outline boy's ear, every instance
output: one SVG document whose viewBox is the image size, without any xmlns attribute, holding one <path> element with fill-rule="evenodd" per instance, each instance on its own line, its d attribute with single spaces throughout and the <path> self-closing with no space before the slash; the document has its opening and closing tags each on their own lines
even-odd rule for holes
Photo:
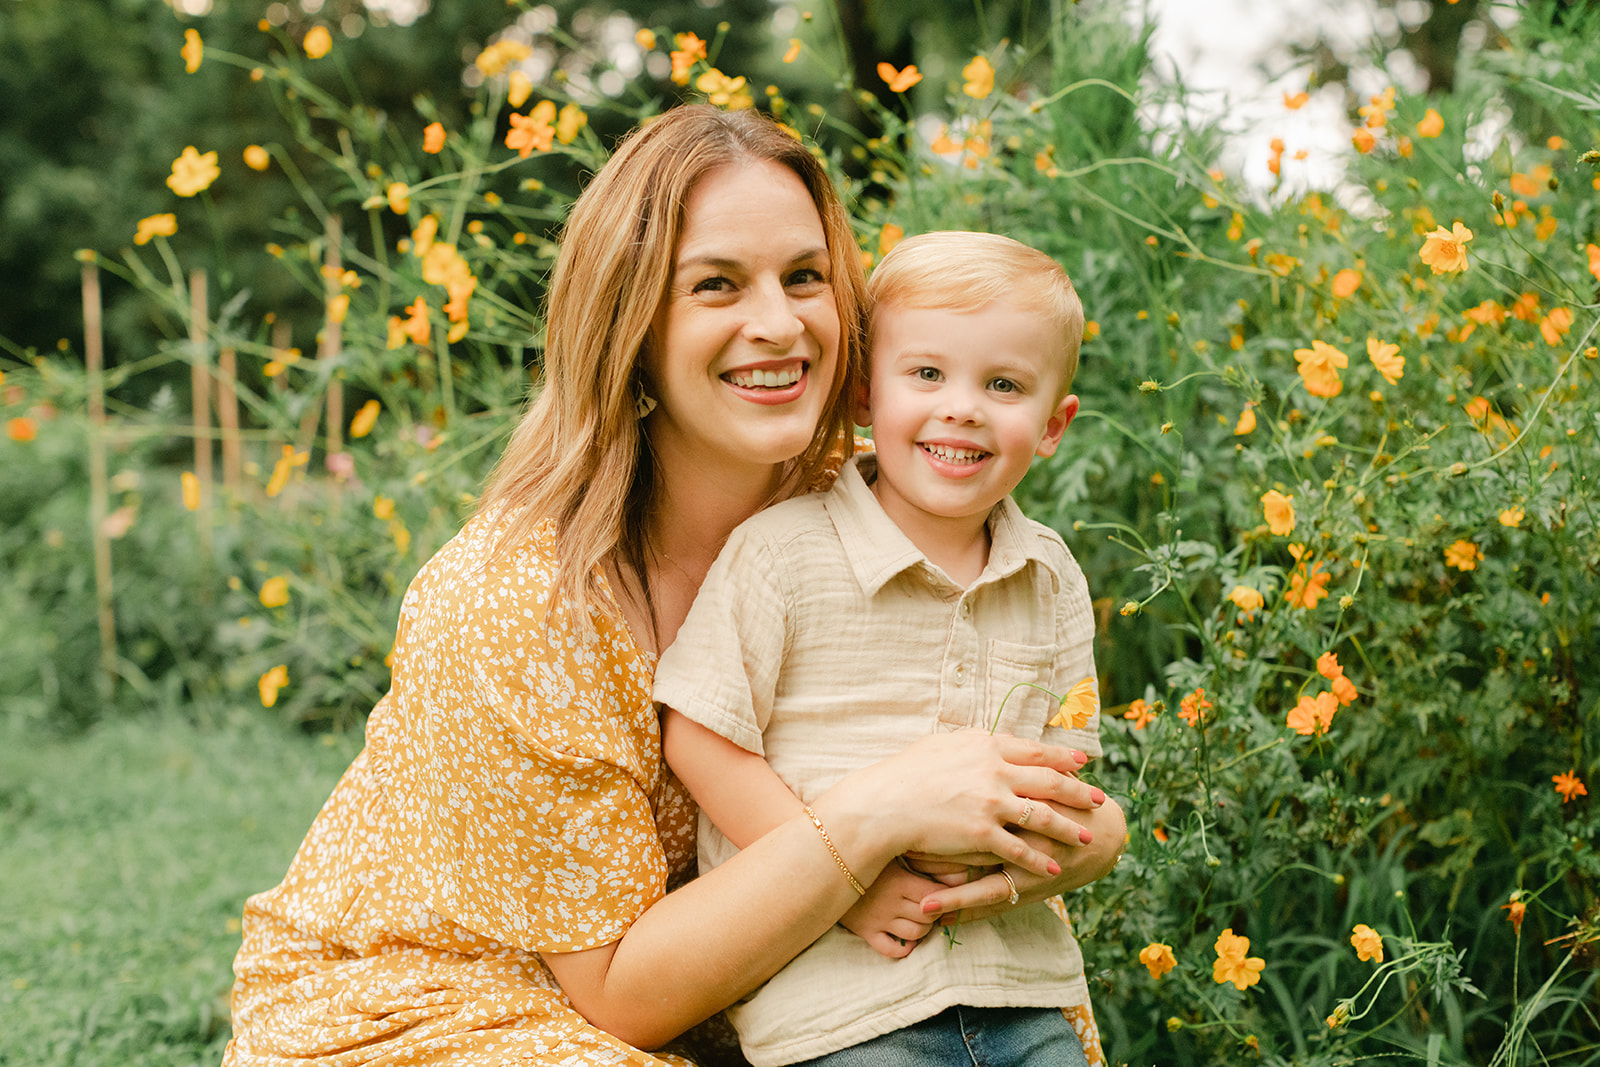
<svg viewBox="0 0 1600 1067">
<path fill-rule="evenodd" d="M 870 388 L 868 382 L 861 382 L 857 392 L 855 412 L 854 418 L 856 425 L 865 427 L 872 425 L 872 415 L 870 403 Z"/>
<path fill-rule="evenodd" d="M 1047 421 L 1044 434 L 1034 455 L 1041 457 L 1049 457 L 1055 453 L 1066 430 L 1079 410 L 1079 399 L 1076 395 L 1070 394 L 1063 398 Z"/>
</svg>

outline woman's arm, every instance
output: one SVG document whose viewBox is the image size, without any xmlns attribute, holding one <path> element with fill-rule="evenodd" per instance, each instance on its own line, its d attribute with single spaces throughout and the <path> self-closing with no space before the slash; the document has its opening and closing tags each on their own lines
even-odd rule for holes
<svg viewBox="0 0 1600 1067">
<path fill-rule="evenodd" d="M 656 1047 L 758 986 L 824 932 L 858 899 L 815 827 L 803 815 L 786 821 L 719 867 L 653 904 L 616 943 L 592 950 L 544 954 L 543 958 L 576 1009 L 594 1024 L 641 1048 Z M 972 730 L 925 737 L 900 754 L 847 776 L 812 804 L 844 863 L 862 884 L 874 880 L 892 858 L 908 850 L 940 854 L 989 852 L 1044 878 L 1061 873 L 1060 863 L 1009 830 L 1029 801 L 1053 801 L 1070 809 L 1093 808 L 1088 786 L 1068 774 L 1078 765 L 1066 750 Z M 1055 815 L 1033 814 L 1029 824 L 1044 833 L 1076 834 L 1077 822 Z"/>
</svg>

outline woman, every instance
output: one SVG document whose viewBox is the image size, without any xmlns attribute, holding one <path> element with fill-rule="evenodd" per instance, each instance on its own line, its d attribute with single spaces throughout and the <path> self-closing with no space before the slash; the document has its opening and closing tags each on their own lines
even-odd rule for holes
<svg viewBox="0 0 1600 1067">
<path fill-rule="evenodd" d="M 673 110 L 628 138 L 574 206 L 550 291 L 544 389 L 518 427 L 475 519 L 418 574 L 401 607 L 391 690 L 372 712 L 365 747 L 317 819 L 281 885 L 247 902 L 227 1064 L 686 1063 L 672 1054 L 647 1055 L 764 981 L 838 919 L 857 897 L 849 878 L 869 881 L 900 852 L 1004 856 L 1038 874 L 1018 887 L 1032 901 L 1094 878 L 1112 862 L 1123 833 L 1114 805 L 1094 809 L 1066 751 L 970 733 L 935 736 L 842 782 L 813 805 L 820 826 L 801 818 L 779 827 L 713 874 L 667 891 L 693 860 L 691 808 L 662 763 L 649 680 L 657 651 L 671 640 L 723 539 L 765 503 L 822 482 L 849 442 L 850 395 L 858 372 L 861 271 L 847 218 L 823 170 L 802 147 L 760 116 L 701 107 Z M 933 899 L 944 913 L 990 914 L 1007 892 L 979 882 L 941 890 Z M 1077 849 L 1006 829 L 1030 800 L 1053 801 L 1029 828 L 1075 845 L 1079 823 L 1092 827 L 1098 845 Z"/>
</svg>

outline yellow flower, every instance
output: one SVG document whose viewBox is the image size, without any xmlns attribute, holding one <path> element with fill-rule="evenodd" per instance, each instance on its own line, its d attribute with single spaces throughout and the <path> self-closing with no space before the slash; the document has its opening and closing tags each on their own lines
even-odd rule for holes
<svg viewBox="0 0 1600 1067">
<path fill-rule="evenodd" d="M 373 513 L 376 518 L 386 521 L 393 517 L 395 506 L 394 499 L 381 495 L 377 495 L 374 500 Z"/>
<path fill-rule="evenodd" d="M 306 465 L 310 454 L 303 452 L 296 453 L 291 445 L 284 445 L 280 457 L 276 463 L 265 490 L 265 495 L 270 498 L 279 494 L 287 484 L 293 468 Z"/>
<path fill-rule="evenodd" d="M 286 605 L 289 600 L 289 589 L 287 577 L 280 575 L 269 578 L 263 584 L 259 593 L 259 599 L 263 606 L 269 608 L 274 608 Z"/>
<path fill-rule="evenodd" d="M 875 70 L 894 93 L 903 93 L 921 81 L 924 77 L 913 63 L 898 71 L 890 64 L 886 62 L 879 62 Z"/>
<path fill-rule="evenodd" d="M 753 106 L 753 98 L 747 85 L 745 76 L 731 77 L 716 68 L 711 68 L 700 75 L 695 82 L 695 87 L 701 92 L 707 94 L 708 103 L 731 110 L 739 110 Z"/>
<path fill-rule="evenodd" d="M 1047 725 L 1072 729 L 1086 727 L 1099 707 L 1097 684 L 1095 677 L 1089 676 L 1074 685 L 1061 700 L 1058 712 Z"/>
<path fill-rule="evenodd" d="M 419 297 L 405 309 L 407 313 L 404 317 L 390 317 L 391 329 L 390 338 L 392 342 L 396 328 L 403 338 L 408 338 L 417 345 L 427 345 L 431 335 L 431 329 L 427 305 L 424 297 Z M 391 343 L 389 347 L 399 347 Z"/>
<path fill-rule="evenodd" d="M 1303 91 L 1298 93 L 1292 94 L 1285 92 L 1283 94 L 1283 103 L 1286 109 L 1293 110 L 1297 110 L 1304 106 L 1309 100 L 1309 94 Z"/>
<path fill-rule="evenodd" d="M 1557 346 L 1561 344 L 1562 339 L 1571 328 L 1573 320 L 1573 314 L 1570 309 L 1563 307 L 1553 308 L 1549 313 L 1540 323 L 1540 332 L 1545 341 L 1552 346 Z"/>
<path fill-rule="evenodd" d="M 445 144 L 446 132 L 442 123 L 435 121 L 424 128 L 423 150 L 429 154 L 436 154 L 442 150 Z"/>
<path fill-rule="evenodd" d="M 251 144 L 246 147 L 243 152 L 243 160 L 248 168 L 258 172 L 267 170 L 270 165 L 271 157 L 268 150 L 259 145 Z"/>
<path fill-rule="evenodd" d="M 506 147 L 517 151 L 522 158 L 527 158 L 535 149 L 541 152 L 550 151 L 555 133 L 556 106 L 552 101 L 542 100 L 525 116 L 514 113 L 510 115 L 510 128 L 505 139 Z"/>
<path fill-rule="evenodd" d="M 180 48 L 180 54 L 185 63 L 186 73 L 195 73 L 201 65 L 203 56 L 203 43 L 200 35 L 197 30 L 191 28 L 184 31 L 185 44 Z"/>
<path fill-rule="evenodd" d="M 1139 962 L 1147 967 L 1153 979 L 1159 979 L 1175 967 L 1175 958 L 1171 947 L 1163 943 L 1152 942 L 1139 952 Z"/>
<path fill-rule="evenodd" d="M 1311 349 L 1296 349 L 1294 355 L 1307 391 L 1313 395 L 1326 398 L 1337 396 L 1343 388 L 1337 370 L 1348 366 L 1348 357 L 1341 351 L 1319 340 L 1314 340 Z"/>
<path fill-rule="evenodd" d="M 163 213 L 144 218 L 139 221 L 134 239 L 134 244 L 142 246 L 157 236 L 172 236 L 177 229 L 175 213 Z"/>
<path fill-rule="evenodd" d="M 1549 190 L 1549 185 L 1553 172 L 1549 165 L 1541 164 L 1528 173 L 1512 173 L 1509 184 L 1516 195 L 1528 199 L 1539 197 Z"/>
<path fill-rule="evenodd" d="M 183 471 L 180 476 L 183 503 L 187 511 L 197 511 L 201 505 L 201 486 L 197 476 L 193 472 Z"/>
<path fill-rule="evenodd" d="M 502 38 L 483 49 L 473 63 L 485 77 L 492 77 L 501 73 L 508 67 L 522 62 L 532 55 L 532 48 L 518 41 Z"/>
<path fill-rule="evenodd" d="M 571 144 L 588 121 L 588 116 L 578 104 L 569 102 L 560 109 L 555 125 L 557 141 L 563 144 Z"/>
<path fill-rule="evenodd" d="M 1376 145 L 1377 138 L 1370 128 L 1363 126 L 1357 128 L 1352 136 L 1352 143 L 1359 153 L 1364 154 L 1370 153 Z"/>
<path fill-rule="evenodd" d="M 1500 511 L 1498 518 L 1502 525 L 1511 528 L 1518 528 L 1525 516 L 1525 510 L 1518 506 L 1513 506 Z"/>
<path fill-rule="evenodd" d="M 508 93 L 507 97 L 510 107 L 514 109 L 521 107 L 532 93 L 533 87 L 532 81 L 520 69 L 512 71 L 508 83 Z"/>
<path fill-rule="evenodd" d="M 351 438 L 361 438 L 367 436 L 373 428 L 380 412 L 380 403 L 374 399 L 368 399 L 357 412 L 350 423 L 349 432 Z"/>
<path fill-rule="evenodd" d="M 1422 120 L 1417 123 L 1416 130 L 1419 137 L 1426 138 L 1437 138 L 1443 132 L 1444 122 L 1441 115 L 1434 108 L 1428 108 Z"/>
<path fill-rule="evenodd" d="M 693 33 L 678 33 L 675 38 L 676 50 L 671 51 L 671 80 L 677 85 L 688 85 L 691 70 L 696 62 L 707 57 L 706 42 Z"/>
<path fill-rule="evenodd" d="M 410 205 L 409 196 L 409 188 L 405 182 L 391 182 L 386 189 L 386 197 L 389 208 L 393 213 L 401 215 L 407 214 Z"/>
<path fill-rule="evenodd" d="M 1586 245 L 1586 252 L 1588 259 L 1588 271 L 1598 279 L 1600 279 L 1600 245 L 1591 243 Z"/>
<path fill-rule="evenodd" d="M 641 28 L 636 32 L 635 41 L 641 49 L 648 51 L 655 48 L 657 41 L 656 35 L 653 30 L 646 28 Z"/>
<path fill-rule="evenodd" d="M 287 667 L 284 663 L 275 666 L 261 676 L 258 682 L 259 696 L 263 707 L 270 708 L 275 705 L 279 691 L 288 685 L 289 681 Z"/>
<path fill-rule="evenodd" d="M 885 223 L 880 230 L 878 245 L 879 255 L 887 255 L 904 237 L 903 228 L 893 223 Z"/>
<path fill-rule="evenodd" d="M 1359 960 L 1381 963 L 1384 958 L 1382 940 L 1379 934 L 1366 924 L 1358 924 L 1353 928 L 1351 943 L 1356 948 Z"/>
<path fill-rule="evenodd" d="M 317 25 L 308 30 L 302 41 L 302 47 L 306 55 L 312 59 L 320 59 L 330 51 L 333 43 L 330 31 L 325 26 Z"/>
<path fill-rule="evenodd" d="M 1479 561 L 1482 557 L 1481 551 L 1475 543 L 1464 540 L 1459 540 L 1445 549 L 1445 560 L 1446 564 L 1464 572 L 1475 570 Z"/>
<path fill-rule="evenodd" d="M 975 56 L 961 71 L 964 78 L 963 93 L 976 99 L 983 99 L 993 91 L 995 71 L 985 56 Z"/>
<path fill-rule="evenodd" d="M 1232 434 L 1238 436 L 1247 435 L 1253 432 L 1257 425 L 1257 418 L 1254 412 L 1254 403 L 1246 405 L 1239 416 Z"/>
<path fill-rule="evenodd" d="M 1250 586 L 1238 585 L 1229 594 L 1228 599 L 1248 615 L 1264 606 L 1264 596 L 1256 589 Z"/>
<path fill-rule="evenodd" d="M 1277 536 L 1287 536 L 1295 529 L 1296 518 L 1292 502 L 1292 495 L 1286 495 L 1277 490 L 1270 490 L 1260 498 L 1264 512 L 1264 516 L 1272 533 Z"/>
<path fill-rule="evenodd" d="M 1218 957 L 1214 965 L 1213 978 L 1219 984 L 1232 983 L 1241 991 L 1258 983 L 1264 966 L 1264 960 L 1247 956 L 1250 939 L 1234 935 L 1230 927 L 1220 935 L 1215 944 Z"/>
<path fill-rule="evenodd" d="M 1289 587 L 1285 595 L 1285 602 L 1291 607 L 1307 610 L 1314 609 L 1320 601 L 1328 595 L 1327 588 L 1332 576 L 1321 569 L 1321 564 L 1314 564 L 1308 570 L 1304 567 L 1297 567 L 1291 575 Z"/>
<path fill-rule="evenodd" d="M 1387 343 L 1370 336 L 1367 342 L 1367 351 L 1371 361 L 1390 385 L 1396 384 L 1404 375 L 1405 358 L 1398 355 L 1399 348 L 1397 344 Z"/>
<path fill-rule="evenodd" d="M 789 39 L 787 50 L 782 58 L 782 63 L 789 64 L 794 62 L 800 57 L 802 46 L 802 42 L 797 38 Z"/>
<path fill-rule="evenodd" d="M 347 317 L 351 297 L 346 293 L 338 293 L 327 302 L 327 311 L 328 319 L 335 323 L 343 323 Z"/>
<path fill-rule="evenodd" d="M 193 145 L 186 147 L 173 164 L 166 183 L 173 192 L 182 197 L 191 197 L 208 188 L 220 175 L 217 151 L 200 154 Z"/>
<path fill-rule="evenodd" d="M 1362 272 L 1349 268 L 1345 268 L 1336 273 L 1331 282 L 1331 292 L 1337 299 L 1347 299 L 1359 289 L 1363 279 Z"/>
<path fill-rule="evenodd" d="M 1473 233 L 1458 221 L 1454 221 L 1451 231 L 1441 227 L 1427 234 L 1419 256 L 1432 270 L 1434 274 L 1463 272 L 1469 266 L 1465 244 L 1473 239 Z"/>
</svg>

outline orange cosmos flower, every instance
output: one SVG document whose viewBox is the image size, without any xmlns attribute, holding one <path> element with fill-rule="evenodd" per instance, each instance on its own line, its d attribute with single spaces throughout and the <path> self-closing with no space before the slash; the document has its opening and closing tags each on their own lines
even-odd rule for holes
<svg viewBox="0 0 1600 1067">
<path fill-rule="evenodd" d="M 1454 221 L 1451 231 L 1441 227 L 1427 234 L 1419 256 L 1432 270 L 1434 274 L 1457 273 L 1467 269 L 1468 261 L 1465 245 L 1473 238 L 1473 233 L 1458 221 Z"/>
<path fill-rule="evenodd" d="M 1343 676 L 1344 672 L 1342 667 L 1339 663 L 1336 654 L 1332 651 L 1328 651 L 1319 656 L 1316 665 L 1319 674 L 1330 680 Z"/>
<path fill-rule="evenodd" d="M 436 154 L 443 150 L 446 139 L 446 131 L 442 123 L 436 121 L 429 124 L 423 131 L 423 150 L 429 154 Z"/>
<path fill-rule="evenodd" d="M 1307 391 L 1313 395 L 1326 398 L 1338 396 L 1342 389 L 1342 383 L 1338 375 L 1338 369 L 1348 367 L 1348 357 L 1341 351 L 1319 340 L 1314 340 L 1310 349 L 1295 349 L 1294 356 Z"/>
<path fill-rule="evenodd" d="M 1339 299 L 1347 299 L 1359 289 L 1363 279 L 1363 272 L 1350 268 L 1345 268 L 1336 273 L 1333 278 L 1330 286 L 1332 294 Z"/>
<path fill-rule="evenodd" d="M 182 197 L 191 197 L 208 188 L 221 175 L 217 162 L 219 154 L 215 151 L 200 154 L 193 145 L 187 146 L 173 163 L 166 183 L 173 192 Z"/>
<path fill-rule="evenodd" d="M 1573 314 L 1570 309 L 1563 307 L 1553 308 L 1540 324 L 1540 332 L 1545 341 L 1552 346 L 1557 346 L 1561 343 L 1562 339 L 1571 328 L 1573 320 Z"/>
<path fill-rule="evenodd" d="M 1481 551 L 1475 543 L 1464 540 L 1459 540 L 1445 549 L 1444 557 L 1446 564 L 1464 572 L 1475 570 L 1479 561 L 1482 557 Z"/>
<path fill-rule="evenodd" d="M 373 429 L 381 409 L 379 402 L 375 399 L 368 399 L 352 419 L 349 429 L 350 438 L 361 438 L 367 436 Z"/>
<path fill-rule="evenodd" d="M 14 417 L 7 421 L 7 435 L 11 440 L 21 443 L 34 441 L 37 436 L 37 427 L 32 419 L 25 417 Z"/>
<path fill-rule="evenodd" d="M 180 54 L 185 63 L 186 73 L 195 73 L 201 65 L 203 56 L 203 42 L 197 30 L 191 28 L 184 31 L 185 42 L 180 50 Z"/>
<path fill-rule="evenodd" d="M 284 663 L 275 666 L 261 676 L 258 682 L 260 700 L 263 707 L 270 708 L 274 706 L 280 690 L 288 685 L 289 681 L 287 667 Z"/>
<path fill-rule="evenodd" d="M 578 134 L 588 123 L 588 116 L 576 102 L 569 102 L 561 108 L 555 123 L 557 142 L 570 145 L 576 138 Z"/>
<path fill-rule="evenodd" d="M 527 158 L 536 150 L 543 152 L 550 151 L 555 135 L 556 106 L 552 101 L 542 100 L 526 116 L 514 113 L 510 115 L 511 128 L 505 137 L 505 147 L 518 151 L 521 158 Z"/>
<path fill-rule="evenodd" d="M 1342 674 L 1331 680 L 1332 693 L 1341 707 L 1348 706 L 1356 701 L 1359 695 L 1358 691 L 1352 682 Z"/>
<path fill-rule="evenodd" d="M 1397 344 L 1387 343 L 1370 336 L 1367 342 L 1367 350 L 1370 360 L 1390 385 L 1396 384 L 1403 376 L 1405 359 L 1398 355 L 1399 348 Z"/>
<path fill-rule="evenodd" d="M 1227 598 L 1246 614 L 1252 614 L 1264 606 L 1264 596 L 1255 588 L 1238 584 L 1233 589 Z"/>
<path fill-rule="evenodd" d="M 1357 151 L 1362 154 L 1368 154 L 1374 149 L 1377 140 L 1376 136 L 1369 127 L 1364 126 L 1356 129 L 1352 137 L 1352 142 Z"/>
<path fill-rule="evenodd" d="M 1500 325 L 1505 321 L 1508 312 L 1494 300 L 1485 300 L 1481 304 L 1469 309 L 1463 313 L 1464 317 L 1480 325 Z"/>
<path fill-rule="evenodd" d="M 1297 110 L 1304 106 L 1309 100 L 1309 93 L 1304 91 L 1293 94 L 1286 92 L 1283 93 L 1283 103 L 1286 108 L 1290 110 Z"/>
<path fill-rule="evenodd" d="M 1510 309 L 1510 314 L 1519 320 L 1531 323 L 1535 323 L 1539 321 L 1540 296 L 1532 292 L 1525 292 L 1519 296 Z"/>
<path fill-rule="evenodd" d="M 983 99 L 993 91 L 995 74 L 993 67 L 985 57 L 980 55 L 975 57 L 963 67 L 962 74 L 964 79 L 963 92 L 967 95 L 976 99 Z"/>
<path fill-rule="evenodd" d="M 1526 904 L 1514 894 L 1511 902 L 1506 905 L 1501 906 L 1501 910 L 1508 910 L 1507 920 L 1513 925 L 1515 934 L 1520 935 L 1520 928 L 1525 918 Z"/>
<path fill-rule="evenodd" d="M 484 48 L 476 58 L 473 63 L 485 77 L 493 77 L 503 72 L 506 68 L 522 62 L 532 55 L 531 47 L 519 41 L 503 38 Z"/>
<path fill-rule="evenodd" d="M 1139 962 L 1147 967 L 1153 979 L 1159 979 L 1175 967 L 1175 957 L 1171 947 L 1163 943 L 1152 942 L 1139 952 Z"/>
<path fill-rule="evenodd" d="M 306 452 L 296 452 L 291 445 L 284 445 L 280 457 L 276 463 L 265 490 L 265 495 L 270 498 L 279 494 L 286 486 L 293 468 L 306 465 L 310 454 Z"/>
<path fill-rule="evenodd" d="M 139 220 L 134 239 L 134 244 L 143 246 L 157 236 L 170 236 L 175 234 L 177 227 L 175 213 L 162 213 Z"/>
<path fill-rule="evenodd" d="M 1239 436 L 1251 434 L 1257 425 L 1257 418 L 1253 409 L 1253 402 L 1246 405 L 1239 416 L 1232 435 Z"/>
<path fill-rule="evenodd" d="M 1327 732 L 1340 703 L 1332 692 L 1323 692 L 1314 697 L 1302 694 L 1295 707 L 1288 712 L 1286 719 L 1287 726 L 1303 736 L 1317 736 Z"/>
<path fill-rule="evenodd" d="M 1081 728 L 1086 727 L 1099 707 L 1099 703 L 1096 678 L 1089 676 L 1075 684 L 1061 699 L 1058 713 L 1049 721 L 1048 726 L 1068 728 Z"/>
<path fill-rule="evenodd" d="M 1181 699 L 1179 716 L 1191 727 L 1197 726 L 1204 718 L 1204 712 L 1214 706 L 1205 697 L 1205 690 L 1202 686 Z"/>
<path fill-rule="evenodd" d="M 885 223 L 880 230 L 878 245 L 879 255 L 887 255 L 904 237 L 903 228 L 893 223 Z"/>
<path fill-rule="evenodd" d="M 1316 607 L 1320 600 L 1327 596 L 1327 587 L 1331 578 L 1330 574 L 1322 570 L 1320 564 L 1314 564 L 1309 570 L 1303 565 L 1295 569 L 1291 576 L 1289 588 L 1285 595 L 1285 601 L 1289 606 L 1308 610 Z"/>
<path fill-rule="evenodd" d="M 1133 722 L 1133 729 L 1142 730 L 1157 717 L 1157 714 L 1146 701 L 1141 698 L 1131 702 L 1122 717 Z"/>
<path fill-rule="evenodd" d="M 1525 515 L 1524 511 L 1521 507 L 1513 506 L 1500 511 L 1498 518 L 1501 525 L 1511 528 L 1518 528 Z"/>
<path fill-rule="evenodd" d="M 330 31 L 324 26 L 318 25 L 308 30 L 302 41 L 302 47 L 306 55 L 312 59 L 320 59 L 330 51 L 332 46 L 332 39 Z"/>
<path fill-rule="evenodd" d="M 1364 924 L 1357 924 L 1352 930 L 1351 943 L 1356 949 L 1360 961 L 1383 962 L 1384 956 L 1381 936 L 1370 927 Z"/>
<path fill-rule="evenodd" d="M 691 70 L 697 60 L 705 59 L 707 55 L 706 42 L 693 33 L 678 33 L 674 39 L 677 48 L 671 52 L 671 80 L 677 85 L 688 85 Z"/>
<path fill-rule="evenodd" d="M 1426 138 L 1437 138 L 1443 132 L 1444 122 L 1441 115 L 1434 108 L 1428 108 L 1422 120 L 1417 123 L 1416 132 L 1419 137 Z"/>
<path fill-rule="evenodd" d="M 1533 199 L 1547 192 L 1553 172 L 1549 165 L 1541 164 L 1528 173 L 1513 173 L 1510 178 L 1510 187 L 1517 196 L 1529 199 Z"/>
<path fill-rule="evenodd" d="M 1591 243 L 1586 245 L 1586 252 L 1588 259 L 1588 271 L 1598 279 L 1600 279 L 1600 245 Z"/>
<path fill-rule="evenodd" d="M 877 64 L 877 72 L 893 92 L 902 93 L 919 83 L 924 78 L 914 64 L 907 66 L 898 72 L 891 63 L 881 62 Z"/>
<path fill-rule="evenodd" d="M 1250 942 L 1248 938 L 1236 936 L 1230 928 L 1220 934 L 1215 944 L 1217 959 L 1214 964 L 1213 977 L 1218 984 L 1232 983 L 1241 991 L 1258 983 L 1264 966 L 1264 960 L 1247 956 Z"/>
<path fill-rule="evenodd" d="M 1270 490 L 1260 498 L 1264 512 L 1264 516 L 1272 533 L 1277 536 L 1286 536 L 1292 532 L 1296 523 L 1296 519 L 1292 503 L 1293 495 L 1286 495 L 1276 490 Z"/>
<path fill-rule="evenodd" d="M 1552 776 L 1555 790 L 1562 796 L 1564 805 L 1580 796 L 1586 796 L 1588 791 L 1585 785 L 1577 776 L 1574 769 L 1565 773 Z"/>
<path fill-rule="evenodd" d="M 271 157 L 267 149 L 259 145 L 250 144 L 243 151 L 242 158 L 247 167 L 254 171 L 261 172 L 267 170 L 270 165 Z"/>
</svg>

